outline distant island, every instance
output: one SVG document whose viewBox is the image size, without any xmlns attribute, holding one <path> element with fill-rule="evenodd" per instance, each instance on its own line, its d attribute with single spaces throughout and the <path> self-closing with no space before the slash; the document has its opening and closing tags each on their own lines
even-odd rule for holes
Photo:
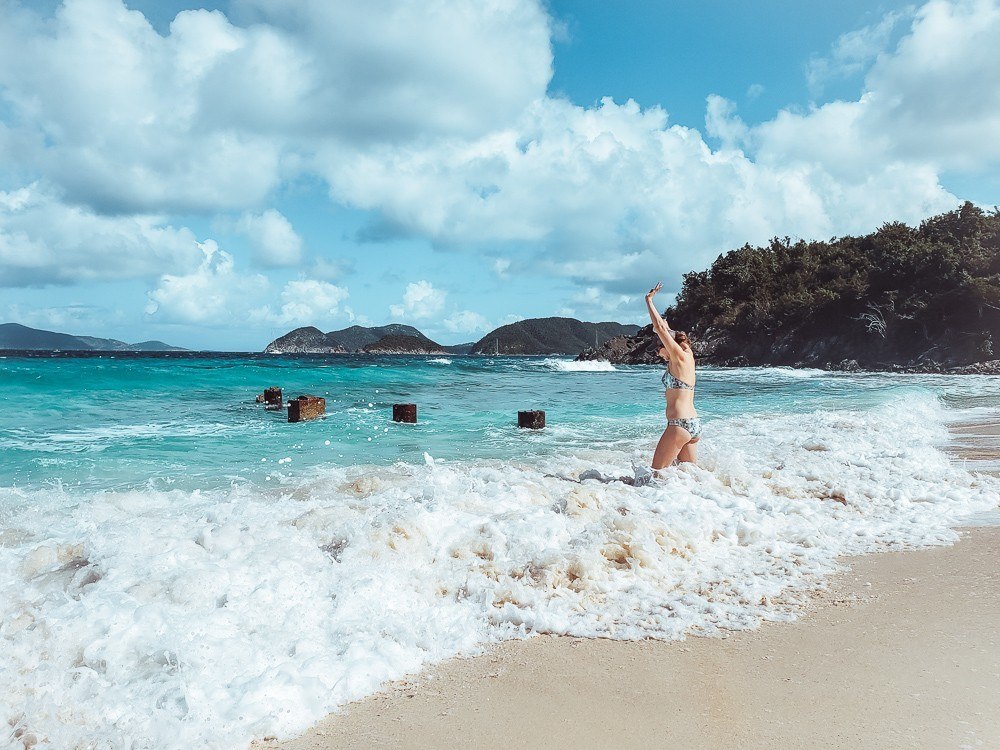
<svg viewBox="0 0 1000 750">
<path fill-rule="evenodd" d="M 377 354 L 448 354 L 442 346 L 426 338 L 408 335 L 394 335 L 390 334 L 373 343 L 368 344 L 361 349 L 366 353 Z"/>
<path fill-rule="evenodd" d="M 395 353 L 422 354 L 467 353 L 472 344 L 459 345 L 454 347 L 443 346 L 433 341 L 414 327 L 401 324 L 390 324 L 385 326 L 365 327 L 356 325 L 343 329 L 326 333 L 312 326 L 300 327 L 272 341 L 264 350 L 264 354 L 343 354 L 355 352 L 370 353 Z"/>
<path fill-rule="evenodd" d="M 610 322 L 592 323 L 564 317 L 548 317 L 528 319 L 502 326 L 489 333 L 474 344 L 471 350 L 472 354 L 531 355 L 562 354 L 560 355 L 577 354 L 586 348 L 601 344 L 615 337 L 633 334 L 640 330 L 639 326 Z"/>
<path fill-rule="evenodd" d="M 528 355 L 577 354 L 586 347 L 602 343 L 616 336 L 632 334 L 639 330 L 639 326 L 611 322 L 589 323 L 570 318 L 554 318 L 529 319 L 499 327 L 476 342 L 449 346 L 436 343 L 414 327 L 400 324 L 372 327 L 356 326 L 326 333 L 312 326 L 298 328 L 272 341 L 263 352 L 269 354 L 343 354 L 347 353 L 436 354 Z"/>
<path fill-rule="evenodd" d="M 776 238 L 763 248 L 747 245 L 719 257 L 708 270 L 686 274 L 675 304 L 664 313 L 672 327 L 691 334 L 699 361 L 708 364 L 741 366 L 772 365 L 808 366 L 830 369 L 914 370 L 937 371 L 965 367 L 968 372 L 999 372 L 1000 342 L 1000 211 L 985 212 L 968 202 L 958 209 L 923 221 L 917 229 L 898 222 L 888 223 L 869 235 L 810 242 Z M 659 364 L 657 339 L 648 325 L 634 335 L 618 337 L 580 353 L 579 360 L 601 359 L 623 364 Z"/>
<path fill-rule="evenodd" d="M 0 324 L 0 350 L 45 351 L 57 350 L 66 351 L 107 351 L 142 352 L 185 351 L 185 349 L 154 340 L 135 343 L 128 343 L 114 339 L 110 339 L 87 336 L 78 336 L 32 328 L 16 323 Z"/>
</svg>

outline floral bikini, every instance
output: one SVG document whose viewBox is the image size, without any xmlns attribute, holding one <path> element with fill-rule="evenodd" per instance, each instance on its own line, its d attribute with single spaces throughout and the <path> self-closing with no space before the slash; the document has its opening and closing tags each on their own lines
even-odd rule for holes
<svg viewBox="0 0 1000 750">
<path fill-rule="evenodd" d="M 668 418 L 667 422 L 668 426 L 678 426 L 687 431 L 690 435 L 693 441 L 699 438 L 703 429 L 700 418 L 695 417 L 693 418 Z M 689 384 L 676 377 L 667 368 L 662 377 L 662 382 L 666 390 L 676 389 L 679 390 L 689 390 L 694 391 L 694 385 Z"/>
</svg>

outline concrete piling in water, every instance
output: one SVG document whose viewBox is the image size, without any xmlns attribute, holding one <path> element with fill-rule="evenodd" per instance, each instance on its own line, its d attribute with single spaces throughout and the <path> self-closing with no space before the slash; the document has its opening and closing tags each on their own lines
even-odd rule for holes
<svg viewBox="0 0 1000 750">
<path fill-rule="evenodd" d="M 416 404 L 393 404 L 393 421 L 403 423 L 417 423 L 417 408 Z"/>
<path fill-rule="evenodd" d="M 541 429 L 545 427 L 545 411 L 539 410 L 531 410 L 527 411 L 518 411 L 518 427 L 528 429 Z"/>
<path fill-rule="evenodd" d="M 258 402 L 263 402 L 266 409 L 280 409 L 283 405 L 283 400 L 282 389 L 279 387 L 269 387 L 264 390 L 263 396 L 258 396 Z"/>
<path fill-rule="evenodd" d="M 288 422 L 299 422 L 317 418 L 325 415 L 325 398 L 303 395 L 288 402 Z"/>
</svg>

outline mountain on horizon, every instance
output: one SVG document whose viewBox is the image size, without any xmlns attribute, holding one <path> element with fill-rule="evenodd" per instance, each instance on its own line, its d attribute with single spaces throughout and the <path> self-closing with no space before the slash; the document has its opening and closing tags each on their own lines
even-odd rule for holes
<svg viewBox="0 0 1000 750">
<path fill-rule="evenodd" d="M 476 342 L 441 346 L 414 327 L 396 323 L 381 326 L 367 327 L 356 325 L 343 329 L 326 333 L 313 326 L 306 326 L 295 329 L 269 343 L 263 352 L 268 354 L 342 354 L 382 348 L 374 346 L 387 337 L 406 337 L 421 342 L 423 349 L 459 355 L 496 353 L 517 355 L 576 354 L 616 336 L 629 335 L 639 332 L 639 326 L 611 322 L 591 323 L 569 318 L 552 317 L 530 319 L 499 327 Z M 414 342 L 408 342 L 411 350 L 419 348 Z"/>
<path fill-rule="evenodd" d="M 426 348 L 440 351 L 441 347 L 415 328 L 407 325 L 394 323 L 383 326 L 366 327 L 357 325 L 325 333 L 313 326 L 306 326 L 295 329 L 269 343 L 263 352 L 267 354 L 333 354 L 363 351 L 388 337 L 404 337 L 414 340 L 410 344 L 412 349 L 415 341 Z"/>
<path fill-rule="evenodd" d="M 532 355 L 559 354 L 578 354 L 585 349 L 598 345 L 616 336 L 635 334 L 640 330 L 640 326 L 613 322 L 592 323 L 564 317 L 549 317 L 528 319 L 499 327 L 482 338 L 472 348 L 471 354 Z"/>
<path fill-rule="evenodd" d="M 33 328 L 15 323 L 0 324 L 0 350 L 10 350 L 43 351 L 51 350 L 72 351 L 187 351 L 181 347 L 172 346 L 160 341 L 147 341 L 131 344 L 119 340 L 87 336 L 79 336 Z"/>
</svg>

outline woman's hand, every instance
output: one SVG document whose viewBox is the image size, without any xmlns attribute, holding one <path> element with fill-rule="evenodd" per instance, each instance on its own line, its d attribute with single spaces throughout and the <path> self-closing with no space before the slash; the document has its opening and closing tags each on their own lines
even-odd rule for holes
<svg viewBox="0 0 1000 750">
<path fill-rule="evenodd" d="M 647 301 L 652 299 L 662 288 L 662 283 L 658 282 L 645 296 Z"/>
</svg>

